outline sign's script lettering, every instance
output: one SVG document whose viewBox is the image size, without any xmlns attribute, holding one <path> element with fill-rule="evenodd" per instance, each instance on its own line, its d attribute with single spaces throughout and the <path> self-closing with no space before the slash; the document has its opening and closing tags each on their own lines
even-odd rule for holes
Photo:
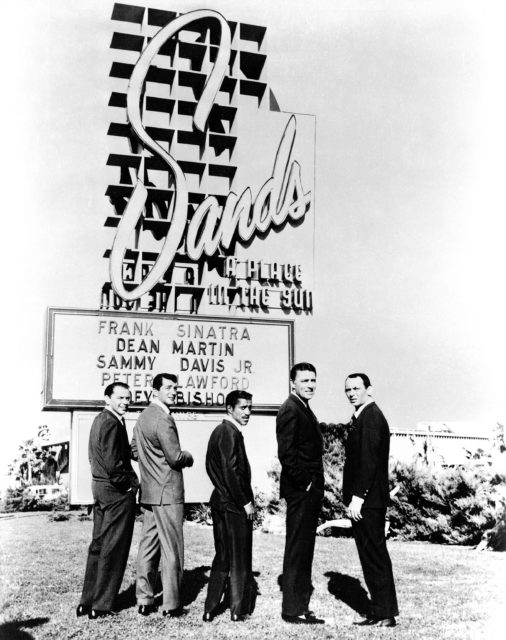
<svg viewBox="0 0 506 640">
<path fill-rule="evenodd" d="M 265 235 L 272 227 L 278 227 L 289 219 L 296 221 L 304 217 L 311 204 L 311 191 L 304 193 L 299 162 L 290 160 L 296 134 L 296 118 L 290 117 L 280 140 L 271 175 L 260 189 L 254 200 L 249 186 L 239 196 L 231 190 L 222 208 L 214 195 L 207 196 L 197 208 L 187 228 L 188 191 L 185 176 L 178 162 L 149 135 L 143 125 L 140 108 L 143 86 L 152 60 L 167 40 L 192 22 L 204 18 L 217 19 L 221 29 L 221 40 L 215 62 L 193 116 L 193 123 L 202 132 L 226 72 L 231 50 L 231 34 L 229 25 L 219 13 L 209 10 L 199 10 L 181 16 L 173 20 L 153 37 L 141 55 L 132 73 L 127 96 L 127 115 L 134 131 L 143 144 L 153 153 L 159 155 L 168 166 L 174 177 L 175 201 L 172 220 L 160 253 L 153 266 L 138 286 L 128 291 L 124 285 L 122 266 L 128 243 L 142 216 L 147 198 L 147 189 L 139 178 L 118 226 L 110 257 L 110 279 L 115 292 L 125 300 L 135 300 L 147 293 L 160 281 L 174 260 L 177 251 L 184 239 L 188 258 L 197 261 L 204 254 L 211 257 L 221 249 L 229 249 L 236 234 L 246 243 L 257 234 Z"/>
</svg>

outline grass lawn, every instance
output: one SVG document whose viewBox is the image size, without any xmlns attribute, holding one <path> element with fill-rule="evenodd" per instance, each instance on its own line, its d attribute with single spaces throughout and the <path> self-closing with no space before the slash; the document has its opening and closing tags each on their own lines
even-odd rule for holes
<svg viewBox="0 0 506 640">
<path fill-rule="evenodd" d="M 118 617 L 94 621 L 75 617 L 75 608 L 79 600 L 87 549 L 91 536 L 92 521 L 78 521 L 74 513 L 69 521 L 51 523 L 45 513 L 0 516 L 0 639 L 27 640 L 31 638 L 126 639 L 207 638 L 337 638 L 341 639 L 394 637 L 399 640 L 479 639 L 504 637 L 500 624 L 505 616 L 506 554 L 474 551 L 468 548 L 391 541 L 389 545 L 396 579 L 400 611 L 399 624 L 394 630 L 352 626 L 352 622 L 368 601 L 353 539 L 318 537 L 312 575 L 315 588 L 311 604 L 316 613 L 328 619 L 325 626 L 286 625 L 280 618 L 281 595 L 278 580 L 282 564 L 284 537 L 259 533 L 254 535 L 254 568 L 259 591 L 254 616 L 247 623 L 231 623 L 228 610 L 209 624 L 201 620 L 213 550 L 212 529 L 191 523 L 185 523 L 186 562 L 184 600 L 190 612 L 183 619 L 167 620 L 158 613 L 145 618 L 138 615 L 135 603 L 135 560 L 141 524 L 136 523 L 131 553 L 118 604 L 120 611 Z"/>
</svg>

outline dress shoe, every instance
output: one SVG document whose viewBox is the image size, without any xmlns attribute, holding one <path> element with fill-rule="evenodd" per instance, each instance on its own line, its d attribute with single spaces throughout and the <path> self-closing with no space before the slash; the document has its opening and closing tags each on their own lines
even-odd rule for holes
<svg viewBox="0 0 506 640">
<path fill-rule="evenodd" d="M 250 615 L 248 614 L 232 614 L 231 617 L 231 621 L 236 622 L 243 622 L 247 621 L 250 617 Z"/>
<path fill-rule="evenodd" d="M 303 614 L 296 616 L 282 614 L 282 619 L 286 622 L 294 624 L 325 624 L 325 621 L 311 614 L 305 613 L 307 614 Z"/>
<path fill-rule="evenodd" d="M 79 604 L 76 609 L 76 615 L 77 617 L 81 617 L 89 614 L 92 608 L 88 605 Z"/>
<path fill-rule="evenodd" d="M 178 608 L 170 610 L 163 610 L 162 613 L 163 616 L 171 618 L 176 618 L 181 617 L 187 614 L 188 610 L 181 607 L 178 607 Z"/>
<path fill-rule="evenodd" d="M 390 618 L 378 619 L 374 622 L 373 623 L 374 626 L 381 627 L 395 627 L 396 625 L 396 621 L 394 617 L 388 617 Z"/>
<path fill-rule="evenodd" d="M 204 612 L 203 617 L 204 618 L 202 618 L 204 622 L 212 622 L 215 616 L 214 615 L 212 612 Z"/>
<path fill-rule="evenodd" d="M 110 616 L 118 616 L 117 612 L 109 610 L 101 610 L 91 609 L 88 615 L 89 619 L 96 620 L 94 619 L 102 618 Z"/>
<path fill-rule="evenodd" d="M 142 604 L 144 605 L 139 605 L 138 610 L 139 615 L 147 616 L 157 611 L 157 607 L 155 605 L 151 604 Z"/>
<path fill-rule="evenodd" d="M 304 616 L 309 624 L 325 624 L 325 619 L 319 618 L 311 611 L 304 613 Z"/>
</svg>

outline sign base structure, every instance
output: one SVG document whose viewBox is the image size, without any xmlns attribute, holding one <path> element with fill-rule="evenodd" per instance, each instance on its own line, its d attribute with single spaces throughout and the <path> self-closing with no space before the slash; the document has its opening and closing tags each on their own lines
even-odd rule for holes
<svg viewBox="0 0 506 640">
<path fill-rule="evenodd" d="M 207 503 L 213 490 L 205 469 L 205 459 L 208 441 L 212 431 L 223 419 L 225 411 L 212 413 L 201 414 L 197 417 L 187 414 L 175 412 L 174 417 L 176 421 L 182 448 L 191 452 L 194 458 L 194 466 L 184 469 L 185 493 L 185 503 Z M 252 471 L 252 485 L 255 491 L 269 492 L 271 488 L 271 481 L 267 474 L 275 465 L 276 449 L 275 417 L 266 415 L 253 415 L 243 433 Z M 91 474 L 87 455 L 89 434 L 93 420 L 97 413 L 89 411 L 74 411 L 72 415 L 71 436 L 70 479 L 69 496 L 71 504 L 91 504 L 93 500 L 91 490 Z M 131 440 L 138 413 L 131 413 L 125 415 L 128 434 Z M 133 466 L 138 475 L 137 465 L 134 461 Z"/>
<path fill-rule="evenodd" d="M 70 461 L 70 499 L 73 504 L 91 503 L 91 479 L 88 458 L 88 439 L 93 419 L 104 404 L 104 388 L 113 381 L 127 382 L 132 392 L 132 412 L 127 415 L 126 420 L 130 438 L 139 412 L 149 403 L 152 392 L 151 381 L 158 372 L 175 373 L 178 377 L 178 401 L 173 410 L 183 448 L 191 452 L 195 460 L 194 467 L 185 470 L 186 502 L 207 502 L 212 491 L 205 469 L 205 455 L 210 434 L 225 416 L 225 396 L 235 388 L 252 392 L 254 412 L 244 433 L 253 475 L 253 486 L 268 492 L 270 482 L 267 473 L 274 465 L 276 454 L 275 413 L 289 392 L 289 370 L 293 360 L 293 321 L 130 313 L 57 308 L 49 308 L 47 318 L 46 357 L 44 394 L 44 409 L 72 410 Z"/>
</svg>

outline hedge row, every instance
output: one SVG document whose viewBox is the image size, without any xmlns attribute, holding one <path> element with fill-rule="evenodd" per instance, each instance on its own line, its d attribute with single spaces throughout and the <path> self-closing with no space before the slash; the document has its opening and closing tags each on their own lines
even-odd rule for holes
<svg viewBox="0 0 506 640">
<path fill-rule="evenodd" d="M 406 540 L 417 540 L 441 543 L 475 545 L 485 539 L 490 547 L 499 550 L 506 550 L 506 475 L 495 468 L 492 456 L 480 453 L 463 465 L 453 468 L 430 464 L 427 458 L 417 457 L 409 464 L 397 462 L 392 466 L 390 473 L 391 487 L 399 487 L 389 510 L 390 535 Z M 324 466 L 326 483 L 322 515 L 322 521 L 343 518 L 345 512 L 341 497 L 344 450 L 348 426 L 343 424 L 321 424 L 324 438 Z"/>
</svg>

